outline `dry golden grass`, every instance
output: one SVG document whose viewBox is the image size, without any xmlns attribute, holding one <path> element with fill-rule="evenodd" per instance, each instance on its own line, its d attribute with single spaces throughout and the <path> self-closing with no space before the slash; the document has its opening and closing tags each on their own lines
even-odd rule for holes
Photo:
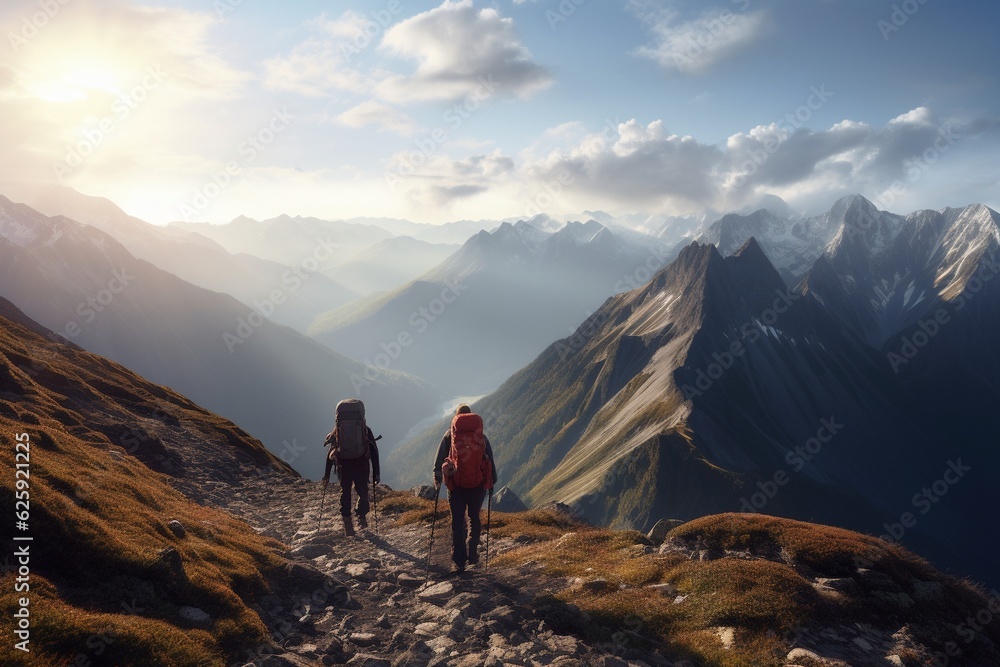
<svg viewBox="0 0 1000 667">
<path fill-rule="evenodd" d="M 566 588 L 555 597 L 563 603 L 574 604 L 589 614 L 594 625 L 586 631 L 600 633 L 602 628 L 625 629 L 656 638 L 670 654 L 687 657 L 700 664 L 724 667 L 762 667 L 782 665 L 790 647 L 782 638 L 799 626 L 827 627 L 864 621 L 894 629 L 907 625 L 916 639 L 933 650 L 942 650 L 945 642 L 955 640 L 954 628 L 947 621 L 957 622 L 984 607 L 986 597 L 968 585 L 939 574 L 924 561 L 897 546 L 845 530 L 758 515 L 723 515 L 703 518 L 676 528 L 669 537 L 680 544 L 716 553 L 711 560 L 690 560 L 682 555 L 643 554 L 641 534 L 581 527 L 572 535 L 556 537 L 505 553 L 495 560 L 498 566 L 516 567 L 532 561 L 548 576 L 606 580 L 614 585 L 603 592 L 589 592 L 577 586 Z M 815 577 L 856 576 L 860 567 L 887 573 L 904 591 L 920 580 L 940 583 L 946 592 L 940 599 L 907 606 L 866 594 L 856 599 L 821 594 L 812 584 Z M 989 659 L 997 656 L 989 642 L 1000 643 L 1000 629 L 989 628 L 989 635 L 962 649 L 969 659 Z M 678 602 L 647 585 L 668 581 L 677 588 Z M 718 628 L 733 628 L 733 647 L 724 648 Z M 619 640 L 628 645 L 638 640 L 636 634 L 620 633 Z"/>
<path fill-rule="evenodd" d="M 0 318 L 0 431 L 10 444 L 15 433 L 28 432 L 31 442 L 31 554 L 32 654 L 15 656 L 10 641 L 0 647 L 0 663 L 36 665 L 226 665 L 239 653 L 267 640 L 267 629 L 249 605 L 269 589 L 271 577 L 278 574 L 283 563 L 277 554 L 277 545 L 226 513 L 199 506 L 171 487 L 164 476 L 149 469 L 138 457 L 151 461 L 168 452 L 155 433 L 126 453 L 126 436 L 164 428 L 197 440 L 191 444 L 277 472 L 290 469 L 232 423 L 206 411 L 171 390 L 153 384 L 118 365 L 74 347 L 47 342 L 37 327 L 0 303 L 0 310 L 25 326 Z M 14 506 L 13 456 L 0 457 L 0 507 Z M 0 579 L 0 615 L 12 614 L 22 593 L 14 592 L 10 572 Z M 186 577 L 178 581 L 158 555 L 170 546 L 179 553 Z M 184 605 L 199 608 L 212 618 L 204 627 L 195 627 L 178 613 Z M 186 537 L 176 538 L 166 524 L 176 518 L 187 528 Z"/>
<path fill-rule="evenodd" d="M 27 429 L 33 440 L 31 477 L 32 597 L 35 608 L 32 665 L 59 665 L 72 662 L 91 638 L 102 633 L 120 638 L 105 645 L 100 662 L 125 666 L 156 664 L 149 656 L 166 655 L 163 664 L 188 665 L 221 665 L 239 649 L 265 641 L 267 630 L 247 604 L 268 589 L 268 577 L 282 566 L 275 544 L 227 514 L 192 503 L 137 460 L 114 451 L 107 443 L 87 442 L 61 431 L 50 422 Z M 171 546 L 179 552 L 189 581 L 176 585 L 157 563 L 159 551 Z M 196 629 L 178 615 L 182 605 L 200 608 L 213 618 L 210 628 Z M 14 612 L 16 598 L 9 573 L 2 581 L 1 607 L 5 615 Z M 13 506 L 13 475 L 5 474 L 0 481 L 0 505 Z M 176 538 L 166 527 L 171 519 L 178 519 L 189 531 L 183 539 Z M 26 431 L 25 426 L 0 417 L 0 430 L 7 433 Z M 128 607 L 142 609 L 142 617 L 125 613 Z"/>
</svg>

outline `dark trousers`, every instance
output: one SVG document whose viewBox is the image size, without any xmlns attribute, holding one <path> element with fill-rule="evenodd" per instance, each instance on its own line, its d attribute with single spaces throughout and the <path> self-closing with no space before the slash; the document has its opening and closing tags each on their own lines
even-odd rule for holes
<svg viewBox="0 0 1000 667">
<path fill-rule="evenodd" d="M 480 515 L 486 492 L 483 487 L 469 489 L 457 488 L 449 492 L 449 500 L 452 517 L 452 537 L 453 545 L 452 560 L 460 567 L 464 567 L 470 554 L 477 553 L 480 542 L 482 525 Z M 468 536 L 468 545 L 466 545 L 467 530 L 466 521 L 467 514 L 472 532 Z"/>
<path fill-rule="evenodd" d="M 369 511 L 369 480 L 371 472 L 368 458 L 363 457 L 359 459 L 341 461 L 339 467 L 339 480 L 342 488 L 341 493 L 341 515 L 348 518 L 351 513 L 351 499 L 352 488 L 356 490 L 358 497 L 356 511 L 358 517 L 366 516 Z"/>
</svg>

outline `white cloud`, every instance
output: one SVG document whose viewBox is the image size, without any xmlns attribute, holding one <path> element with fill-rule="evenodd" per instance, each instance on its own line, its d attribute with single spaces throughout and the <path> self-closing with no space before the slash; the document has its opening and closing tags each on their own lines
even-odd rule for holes
<svg viewBox="0 0 1000 667">
<path fill-rule="evenodd" d="M 735 12 L 728 9 L 709 9 L 694 19 L 682 20 L 678 12 L 651 5 L 644 0 L 634 0 L 630 6 L 635 13 L 651 24 L 655 39 L 652 44 L 637 49 L 637 54 L 655 61 L 667 70 L 684 74 L 703 74 L 720 63 L 733 58 L 761 40 L 774 26 L 766 10 L 750 12 Z"/>
<path fill-rule="evenodd" d="M 456 101 L 474 94 L 486 80 L 498 81 L 501 96 L 526 97 L 549 86 L 553 79 L 545 68 L 536 63 L 515 32 L 513 19 L 501 17 L 495 9 L 475 9 L 472 0 L 446 0 L 441 6 L 408 19 L 393 26 L 386 32 L 380 47 L 385 53 L 419 63 L 412 75 L 394 75 L 381 82 L 377 89 L 383 98 L 395 102 L 434 100 Z"/>
<path fill-rule="evenodd" d="M 441 206 L 475 197 L 513 202 L 529 201 L 548 184 L 560 196 L 545 198 L 552 202 L 548 212 L 557 213 L 599 207 L 617 210 L 680 214 L 734 209 L 772 191 L 805 208 L 814 203 L 828 205 L 830 199 L 848 192 L 862 192 L 874 198 L 895 181 L 911 179 L 916 165 L 924 171 L 937 170 L 964 139 L 1000 130 L 995 118 L 958 123 L 936 117 L 929 109 L 919 108 L 889 121 L 880 128 L 846 119 L 825 130 L 796 129 L 778 124 L 762 125 L 732 136 L 720 146 L 671 133 L 660 119 L 644 125 L 633 119 L 580 138 L 577 123 L 558 126 L 545 133 L 545 139 L 522 152 L 516 161 L 496 151 L 489 156 L 461 160 L 438 156 L 401 181 L 405 193 L 411 200 Z M 542 156 L 539 148 L 561 138 L 566 142 Z M 496 174 L 486 171 L 487 164 L 504 166 Z"/>
<path fill-rule="evenodd" d="M 369 100 L 353 107 L 336 116 L 335 121 L 345 126 L 357 128 L 372 125 L 378 126 L 380 130 L 394 132 L 403 136 L 411 136 L 416 129 L 416 122 L 403 112 L 374 100 Z"/>
</svg>

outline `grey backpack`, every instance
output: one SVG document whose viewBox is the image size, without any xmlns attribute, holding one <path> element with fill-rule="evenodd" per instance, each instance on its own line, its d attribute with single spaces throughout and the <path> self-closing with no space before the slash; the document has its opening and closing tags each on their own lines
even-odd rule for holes
<svg viewBox="0 0 1000 667">
<path fill-rule="evenodd" d="M 368 448 L 367 427 L 365 419 L 365 410 L 363 402 L 357 399 L 348 399 L 339 402 L 336 408 L 336 423 L 331 453 L 334 458 L 341 460 L 350 460 L 362 458 L 368 455 Z"/>
</svg>

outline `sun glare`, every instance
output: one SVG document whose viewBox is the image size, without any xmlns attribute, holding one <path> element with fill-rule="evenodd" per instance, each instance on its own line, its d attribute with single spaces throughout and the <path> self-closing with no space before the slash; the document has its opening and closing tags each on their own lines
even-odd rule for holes
<svg viewBox="0 0 1000 667">
<path fill-rule="evenodd" d="M 100 64 L 74 66 L 49 78 L 36 81 L 30 88 L 35 96 L 47 102 L 62 103 L 84 101 L 94 92 L 113 95 L 121 92 L 120 76 L 111 68 Z"/>
</svg>

